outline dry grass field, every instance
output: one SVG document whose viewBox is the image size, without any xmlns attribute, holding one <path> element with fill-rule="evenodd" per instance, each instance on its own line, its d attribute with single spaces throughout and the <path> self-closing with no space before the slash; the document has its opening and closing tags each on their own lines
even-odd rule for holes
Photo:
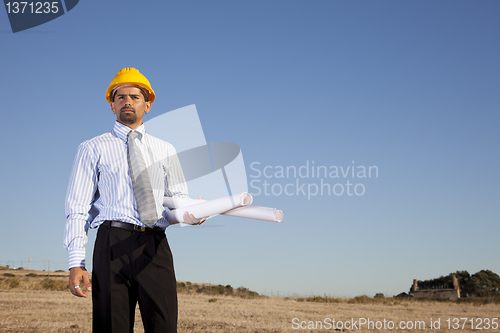
<svg viewBox="0 0 500 333">
<path fill-rule="evenodd" d="M 472 332 L 470 318 L 475 328 L 481 318 L 483 331 L 486 327 L 484 318 L 490 318 L 490 329 L 486 331 L 500 332 L 500 327 L 493 329 L 491 318 L 500 318 L 500 305 L 492 304 L 476 305 L 469 303 L 439 302 L 435 301 L 403 301 L 388 299 L 378 302 L 359 303 L 348 300 L 337 300 L 333 303 L 301 302 L 291 299 L 281 299 L 262 297 L 246 299 L 240 297 L 179 293 L 179 332 L 320 332 L 335 331 L 331 326 L 331 320 L 353 323 L 359 329 L 343 327 L 343 331 L 382 331 L 443 332 L 455 331 Z M 40 277 L 26 277 L 26 270 L 23 276 L 3 276 L 0 281 L 0 332 L 91 332 L 91 300 L 73 297 L 68 291 L 49 290 L 57 287 L 59 280 L 65 281 L 67 273 L 60 276 Z M 135 332 L 143 332 L 139 313 L 137 309 Z M 430 328 L 431 318 L 433 322 L 440 319 L 441 329 Z M 384 321 L 387 328 L 391 321 L 396 326 L 392 329 L 383 329 Z M 400 322 L 413 328 L 397 329 Z M 459 320 L 458 329 L 453 328 L 455 317 Z M 15 278 L 19 282 L 16 286 L 10 285 Z M 450 329 L 448 329 L 446 319 L 450 319 Z M 363 317 L 367 323 L 360 327 Z M 372 327 L 367 327 L 368 320 L 372 322 Z M 459 318 L 467 318 L 466 324 Z M 382 329 L 377 329 L 376 325 L 381 325 Z"/>
</svg>

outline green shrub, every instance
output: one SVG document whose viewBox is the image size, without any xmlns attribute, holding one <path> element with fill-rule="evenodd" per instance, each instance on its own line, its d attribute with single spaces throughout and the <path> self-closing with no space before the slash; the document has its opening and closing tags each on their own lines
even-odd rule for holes
<svg viewBox="0 0 500 333">
<path fill-rule="evenodd" d="M 10 289 L 18 287 L 20 285 L 20 281 L 16 278 L 11 278 L 13 279 L 7 280 L 7 284 L 8 283 Z"/>
<path fill-rule="evenodd" d="M 213 287 L 213 291 L 215 294 L 224 295 L 226 294 L 226 290 L 224 286 L 220 285 Z"/>
<path fill-rule="evenodd" d="M 69 290 L 69 286 L 68 282 L 46 278 L 47 279 L 42 280 L 42 287 L 47 290 L 56 290 L 60 291 L 65 290 Z"/>
</svg>

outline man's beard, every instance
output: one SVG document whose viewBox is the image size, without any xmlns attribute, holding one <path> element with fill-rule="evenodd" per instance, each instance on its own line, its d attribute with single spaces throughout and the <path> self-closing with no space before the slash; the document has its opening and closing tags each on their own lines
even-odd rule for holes
<svg viewBox="0 0 500 333">
<path fill-rule="evenodd" d="M 137 117 L 134 108 L 122 108 L 119 117 L 121 122 L 125 124 L 133 124 L 137 121 Z M 134 112 L 130 113 L 122 112 L 125 110 L 131 110 Z"/>
</svg>

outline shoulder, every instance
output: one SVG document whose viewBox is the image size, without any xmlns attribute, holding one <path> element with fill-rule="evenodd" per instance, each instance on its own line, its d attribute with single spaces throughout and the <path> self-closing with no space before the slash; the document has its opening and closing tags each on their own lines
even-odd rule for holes
<svg viewBox="0 0 500 333">
<path fill-rule="evenodd" d="M 110 132 L 108 132 L 94 137 L 88 140 L 84 141 L 79 145 L 78 150 L 80 152 L 85 152 L 94 155 L 100 155 L 100 151 L 101 152 L 110 148 L 115 142 L 120 140 Z"/>
<path fill-rule="evenodd" d="M 94 147 L 98 147 L 107 143 L 108 142 L 114 141 L 114 139 L 118 139 L 114 136 L 113 136 L 111 132 L 107 132 L 100 135 L 94 137 L 81 143 L 80 142 L 80 147 L 85 147 L 89 148 Z"/>
</svg>

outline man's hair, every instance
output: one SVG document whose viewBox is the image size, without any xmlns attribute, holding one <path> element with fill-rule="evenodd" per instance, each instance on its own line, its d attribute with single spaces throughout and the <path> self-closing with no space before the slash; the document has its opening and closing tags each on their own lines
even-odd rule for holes
<svg viewBox="0 0 500 333">
<path fill-rule="evenodd" d="M 136 87 L 140 89 L 140 91 L 144 97 L 144 99 L 147 103 L 149 101 L 148 94 L 143 88 L 140 87 Z M 118 89 L 115 89 L 113 93 L 112 99 L 114 103 L 115 100 L 115 97 Z"/>
</svg>

